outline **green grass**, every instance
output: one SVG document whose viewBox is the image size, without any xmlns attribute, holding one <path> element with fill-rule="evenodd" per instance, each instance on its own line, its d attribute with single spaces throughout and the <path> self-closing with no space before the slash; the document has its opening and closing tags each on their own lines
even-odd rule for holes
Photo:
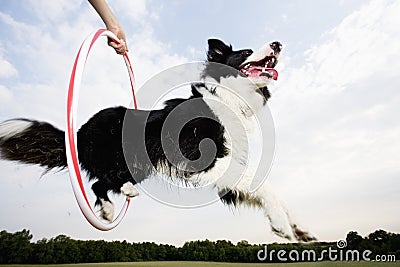
<svg viewBox="0 0 400 267">
<path fill-rule="evenodd" d="M 239 267 L 280 267 L 284 266 L 317 267 L 337 267 L 341 266 L 358 267 L 370 266 L 373 267 L 394 267 L 400 266 L 400 262 L 389 262 L 385 263 L 369 262 L 322 262 L 300 263 L 278 263 L 274 264 L 264 263 L 230 263 L 208 262 L 189 262 L 184 261 L 176 262 L 169 261 L 167 262 L 142 262 L 120 263 L 99 263 L 77 264 L 53 265 L 0 265 L 1 266 L 24 267 L 33 267 L 37 266 L 54 267 L 59 267 L 63 266 L 67 267 L 71 266 L 72 267 L 110 267 L 114 266 L 119 267 L 204 267 L 226 267 L 230 266 Z"/>
</svg>

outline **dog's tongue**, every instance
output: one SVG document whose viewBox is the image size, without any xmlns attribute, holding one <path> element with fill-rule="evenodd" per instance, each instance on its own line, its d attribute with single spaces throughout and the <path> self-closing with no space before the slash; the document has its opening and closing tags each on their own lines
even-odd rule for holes
<svg viewBox="0 0 400 267">
<path fill-rule="evenodd" d="M 271 77 L 275 80 L 279 79 L 278 78 L 278 72 L 273 68 L 268 68 L 264 70 L 273 76 Z"/>
<path fill-rule="evenodd" d="M 248 77 L 259 78 L 265 79 L 269 81 L 271 79 L 277 80 L 278 78 L 278 73 L 275 69 L 271 68 L 255 67 L 249 69 Z"/>
</svg>

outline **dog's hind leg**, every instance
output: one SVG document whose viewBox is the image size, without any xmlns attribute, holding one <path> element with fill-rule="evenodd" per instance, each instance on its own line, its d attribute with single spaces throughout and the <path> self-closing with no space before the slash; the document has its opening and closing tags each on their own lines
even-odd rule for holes
<svg viewBox="0 0 400 267">
<path fill-rule="evenodd" d="M 278 199 L 267 183 L 264 183 L 253 193 L 257 196 L 262 199 L 263 204 L 262 208 L 266 217 L 269 219 L 272 231 L 276 234 L 282 237 L 303 242 L 308 242 L 316 240 L 314 236 L 308 232 L 300 229 L 298 225 L 294 222 L 292 217 L 289 211 L 283 202 Z"/>
<path fill-rule="evenodd" d="M 97 198 L 96 201 L 95 205 L 99 205 L 101 207 L 100 211 L 101 213 L 101 217 L 106 220 L 111 222 L 113 220 L 114 214 L 114 207 L 112 203 L 108 197 L 108 188 L 107 184 L 101 181 L 97 181 L 92 185 L 92 189 Z"/>
<path fill-rule="evenodd" d="M 111 191 L 115 193 L 122 194 L 129 198 L 135 197 L 139 195 L 139 191 L 133 185 L 144 180 L 145 176 L 143 171 L 137 169 L 133 169 L 131 173 L 126 166 L 121 168 L 116 170 L 110 170 L 102 175 L 98 177 L 98 181 L 97 181 L 92 185 L 92 189 L 97 198 L 95 204 L 100 206 L 101 216 L 102 218 L 111 222 L 114 216 L 114 207 L 111 201 L 108 197 L 108 192 Z"/>
<path fill-rule="evenodd" d="M 120 193 L 124 195 L 129 198 L 131 198 L 135 197 L 139 195 L 139 191 L 136 189 L 134 185 L 144 180 L 145 178 L 144 172 L 140 170 L 135 168 L 130 171 L 126 170 L 122 176 L 121 173 L 118 177 L 118 181 L 115 185 L 114 191 L 115 191 L 119 188 Z"/>
<path fill-rule="evenodd" d="M 293 221 L 286 207 L 274 194 L 266 183 L 264 183 L 254 192 L 249 192 L 248 190 L 240 189 L 236 187 L 232 189 L 225 189 L 219 190 L 219 195 L 222 202 L 226 204 L 232 204 L 235 206 L 241 205 L 252 206 L 260 208 L 263 210 L 264 214 L 268 219 L 270 224 L 271 230 L 277 235 L 290 240 L 296 240 L 306 242 L 316 240 L 314 236 L 307 232 L 300 229 Z"/>
</svg>

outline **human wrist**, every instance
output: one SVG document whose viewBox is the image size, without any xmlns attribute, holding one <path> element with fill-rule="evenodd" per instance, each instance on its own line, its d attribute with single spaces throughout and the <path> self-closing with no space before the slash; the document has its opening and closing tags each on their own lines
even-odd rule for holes
<svg viewBox="0 0 400 267">
<path fill-rule="evenodd" d="M 119 31 L 117 30 L 121 29 L 121 25 L 118 23 L 105 23 L 106 29 L 112 31 Z"/>
<path fill-rule="evenodd" d="M 120 29 L 121 27 L 121 26 L 119 22 L 115 17 L 116 16 L 110 16 L 103 20 L 107 29 L 109 30 L 116 29 Z"/>
</svg>

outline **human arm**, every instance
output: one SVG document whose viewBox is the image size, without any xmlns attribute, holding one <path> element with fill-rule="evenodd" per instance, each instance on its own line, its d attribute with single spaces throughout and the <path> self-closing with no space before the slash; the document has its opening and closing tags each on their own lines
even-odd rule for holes
<svg viewBox="0 0 400 267">
<path fill-rule="evenodd" d="M 108 44 L 115 49 L 118 54 L 123 54 L 128 51 L 128 49 L 126 41 L 126 37 L 123 29 L 117 18 L 109 7 L 105 0 L 88 0 L 93 7 L 99 15 L 103 21 L 107 29 L 115 34 L 119 38 L 120 42 L 119 44 L 110 39 L 109 38 Z"/>
</svg>

